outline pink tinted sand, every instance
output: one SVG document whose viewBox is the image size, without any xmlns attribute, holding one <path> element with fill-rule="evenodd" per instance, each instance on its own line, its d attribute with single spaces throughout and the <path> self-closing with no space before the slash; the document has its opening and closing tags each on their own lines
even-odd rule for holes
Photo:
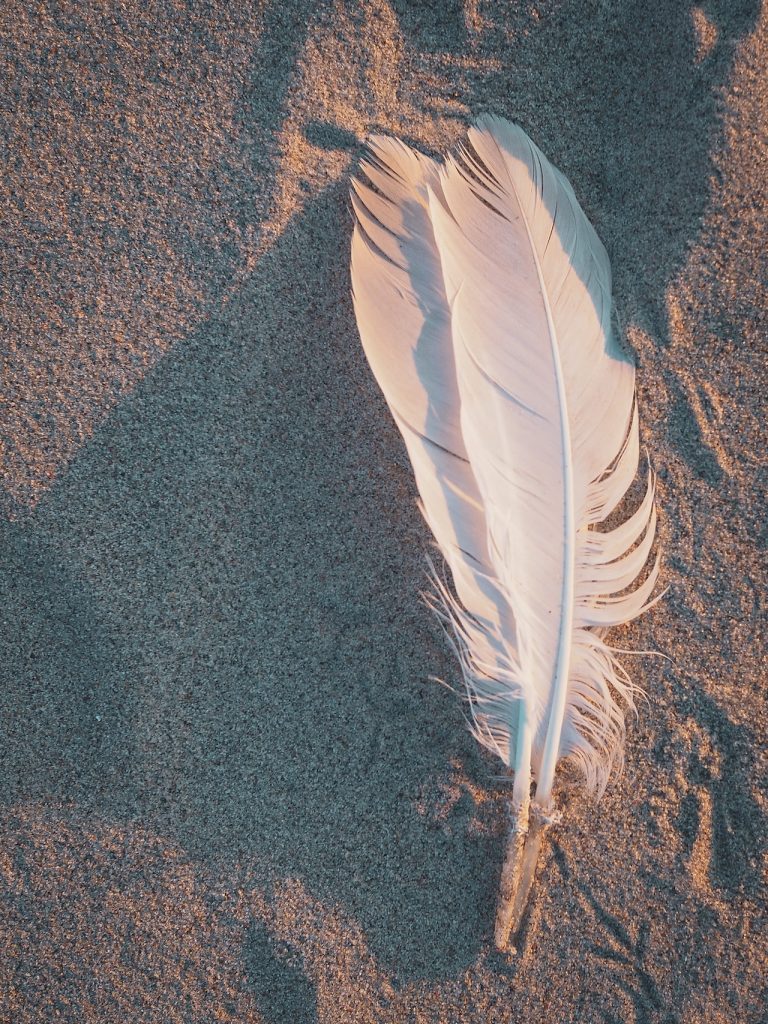
<svg viewBox="0 0 768 1024">
<path fill-rule="evenodd" d="M 491 1022 L 762 1021 L 766 978 L 765 393 L 768 166 L 768 12 L 762 4 L 499 4 L 301 3 L 120 5 L 8 3 L 0 15 L 3 177 L 0 309 L 5 360 L 0 408 L 2 649 L 1 655 L 0 1020 L 37 1021 Z M 637 359 L 643 440 L 658 474 L 667 597 L 646 618 L 615 635 L 617 646 L 663 651 L 670 659 L 627 659 L 649 699 L 630 724 L 626 769 L 596 809 L 562 782 L 563 821 L 544 859 L 518 958 L 508 961 L 490 948 L 504 829 L 490 762 L 465 732 L 459 701 L 429 678 L 457 679 L 450 653 L 419 597 L 428 542 L 404 451 L 361 353 L 349 300 L 347 184 L 368 131 L 394 132 L 434 153 L 447 148 L 484 109 L 518 120 L 568 177 L 611 254 L 618 316 Z"/>
</svg>

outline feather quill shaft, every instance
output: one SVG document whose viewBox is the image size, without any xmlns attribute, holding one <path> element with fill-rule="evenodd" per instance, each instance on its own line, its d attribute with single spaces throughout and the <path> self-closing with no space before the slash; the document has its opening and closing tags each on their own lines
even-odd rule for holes
<svg viewBox="0 0 768 1024">
<path fill-rule="evenodd" d="M 451 571 L 457 597 L 440 583 L 441 616 L 452 626 L 470 704 L 472 732 L 514 773 L 510 829 L 495 928 L 495 942 L 503 948 L 522 915 L 543 834 L 556 816 L 553 791 L 556 767 L 566 757 L 582 769 L 586 788 L 599 797 L 623 750 L 624 720 L 620 700 L 631 707 L 633 686 L 602 637 L 607 628 L 635 617 L 648 607 L 658 573 L 658 559 L 638 587 L 653 541 L 656 523 L 652 475 L 640 507 L 617 526 L 604 527 L 637 474 L 639 449 L 633 366 L 615 345 L 611 329 L 611 279 L 607 255 L 569 185 L 518 126 L 487 116 L 469 130 L 465 143 L 441 165 L 393 139 L 375 138 L 362 169 L 369 183 L 354 180 L 352 198 L 356 220 L 352 243 L 353 301 L 364 350 L 408 448 L 427 521 Z"/>
</svg>

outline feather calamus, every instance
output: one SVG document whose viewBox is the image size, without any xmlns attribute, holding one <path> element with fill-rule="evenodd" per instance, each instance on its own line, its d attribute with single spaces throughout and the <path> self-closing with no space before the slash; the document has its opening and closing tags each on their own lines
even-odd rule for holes
<svg viewBox="0 0 768 1024">
<path fill-rule="evenodd" d="M 656 523 L 653 474 L 638 509 L 618 523 L 605 524 L 625 496 L 638 471 L 639 443 L 633 364 L 613 341 L 610 260 L 568 183 L 519 127 L 496 117 L 482 117 L 461 145 L 440 164 L 391 137 L 372 137 L 362 177 L 351 182 L 355 222 L 350 259 L 354 307 L 365 354 L 406 444 L 420 494 L 422 511 L 450 569 L 456 594 L 438 584 L 439 612 L 454 631 L 476 739 L 502 760 L 513 778 L 509 837 L 495 924 L 495 944 L 504 949 L 523 912 L 543 833 L 556 817 L 552 787 L 558 762 L 568 758 L 581 769 L 586 788 L 599 798 L 623 751 L 625 706 L 633 707 L 633 685 L 603 638 L 607 629 L 636 617 L 649 606 L 659 570 L 658 556 L 648 570 Z"/>
</svg>

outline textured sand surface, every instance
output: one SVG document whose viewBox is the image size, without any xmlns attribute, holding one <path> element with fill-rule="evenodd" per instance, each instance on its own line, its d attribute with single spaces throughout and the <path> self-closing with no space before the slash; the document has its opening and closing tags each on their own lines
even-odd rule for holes
<svg viewBox="0 0 768 1024">
<path fill-rule="evenodd" d="M 768 7 L 757 0 L 628 0 L 281 2 L 7 0 L 0 13 L 0 328 L 4 365 L 0 398 L 0 1022 L 329 1024 L 634 1022 L 755 1024 L 767 1018 L 766 588 L 768 249 Z M 362 356 L 349 299 L 347 185 L 369 130 L 395 132 L 432 152 L 446 149 L 483 110 L 517 119 L 568 177 L 611 254 L 618 314 L 637 361 L 643 438 L 658 473 L 667 598 L 642 621 L 616 634 L 617 645 L 662 650 L 670 659 L 632 659 L 633 673 L 650 698 L 630 730 L 625 773 L 596 808 L 563 791 L 564 820 L 543 862 L 519 956 L 505 959 L 490 948 L 504 826 L 491 763 L 464 729 L 459 701 L 428 677 L 456 680 L 455 664 L 419 594 L 428 542 L 403 446 Z"/>
</svg>

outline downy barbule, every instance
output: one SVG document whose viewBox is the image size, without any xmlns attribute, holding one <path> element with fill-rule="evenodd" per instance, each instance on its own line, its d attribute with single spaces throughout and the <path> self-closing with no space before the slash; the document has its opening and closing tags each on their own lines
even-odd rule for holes
<svg viewBox="0 0 768 1024">
<path fill-rule="evenodd" d="M 556 768 L 566 758 L 578 766 L 588 791 L 598 798 L 623 757 L 624 709 L 633 707 L 633 684 L 604 640 L 607 628 L 629 621 L 649 607 L 660 564 L 650 560 L 656 524 L 653 474 L 635 511 L 606 521 L 622 502 L 638 471 L 639 441 L 633 365 L 613 339 L 610 265 L 607 254 L 568 183 L 519 127 L 488 115 L 470 129 L 464 142 L 440 164 L 392 138 L 375 136 L 351 192 L 355 218 L 350 261 L 354 307 L 364 351 L 410 454 L 424 516 L 449 567 L 455 593 L 437 579 L 435 606 L 453 636 L 468 697 L 471 728 L 478 741 L 502 760 L 512 780 L 509 833 L 495 923 L 495 944 L 505 949 L 522 916 L 545 829 L 558 818 L 552 792 Z"/>
</svg>

